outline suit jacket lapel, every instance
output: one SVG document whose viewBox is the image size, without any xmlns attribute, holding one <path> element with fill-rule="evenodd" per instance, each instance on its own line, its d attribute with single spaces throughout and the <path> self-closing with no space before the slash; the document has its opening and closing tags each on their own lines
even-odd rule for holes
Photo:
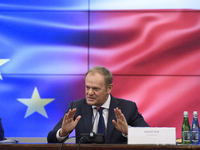
<svg viewBox="0 0 200 150">
<path fill-rule="evenodd" d="M 105 136 L 111 138 L 111 135 L 115 127 L 114 126 L 112 122 L 113 118 L 115 121 L 116 119 L 114 111 L 114 107 L 115 108 L 119 105 L 119 101 L 116 99 L 111 95 L 111 98 L 109 110 L 109 114 L 107 126 L 107 136 Z M 106 141 L 110 141 L 113 139 L 107 139 L 106 137 Z"/>
<path fill-rule="evenodd" d="M 92 115 L 93 115 L 92 111 L 92 107 L 86 103 L 86 104 L 81 106 L 81 110 L 82 114 L 81 119 L 83 119 L 84 125 L 85 133 L 90 133 L 92 130 Z"/>
</svg>

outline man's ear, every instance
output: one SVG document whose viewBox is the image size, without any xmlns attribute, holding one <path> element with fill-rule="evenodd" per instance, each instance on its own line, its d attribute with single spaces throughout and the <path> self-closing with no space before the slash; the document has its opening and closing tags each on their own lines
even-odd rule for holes
<svg viewBox="0 0 200 150">
<path fill-rule="evenodd" d="M 107 92 L 110 94 L 112 90 L 113 86 L 113 84 L 110 84 L 107 89 Z"/>
</svg>

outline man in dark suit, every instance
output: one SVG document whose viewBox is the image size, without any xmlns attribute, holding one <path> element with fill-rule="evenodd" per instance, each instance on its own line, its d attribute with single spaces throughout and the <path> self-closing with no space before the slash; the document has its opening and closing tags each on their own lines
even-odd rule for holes
<svg viewBox="0 0 200 150">
<path fill-rule="evenodd" d="M 47 139 L 49 143 L 53 143 L 62 142 L 75 128 L 76 136 L 76 143 L 78 143 L 81 137 L 80 134 L 83 133 L 89 133 L 92 131 L 97 134 L 98 128 L 98 123 L 100 116 L 96 109 L 97 106 L 103 107 L 103 116 L 105 123 L 105 143 L 127 143 L 127 139 L 128 129 L 129 126 L 149 127 L 142 116 L 138 111 L 136 104 L 134 102 L 122 99 L 116 98 L 110 94 L 113 86 L 113 77 L 109 70 L 104 67 L 97 66 L 92 68 L 86 73 L 85 78 L 86 97 L 80 100 L 74 101 L 71 102 L 65 115 L 58 123 L 53 130 L 49 132 Z"/>
</svg>

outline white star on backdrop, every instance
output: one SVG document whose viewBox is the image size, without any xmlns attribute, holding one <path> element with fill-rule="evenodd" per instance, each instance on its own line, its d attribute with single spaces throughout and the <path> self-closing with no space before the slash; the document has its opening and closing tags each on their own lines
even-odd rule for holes
<svg viewBox="0 0 200 150">
<path fill-rule="evenodd" d="M 37 87 L 35 87 L 31 98 L 29 99 L 25 98 L 27 99 L 22 98 L 18 99 L 17 100 L 28 106 L 28 109 L 27 110 L 24 118 L 25 118 L 29 116 L 35 112 L 37 112 L 44 116 L 44 117 L 48 118 L 47 114 L 44 108 L 44 106 L 48 104 L 54 100 L 54 98 L 40 98 L 39 91 L 38 93 Z"/>
<path fill-rule="evenodd" d="M 0 59 L 0 66 L 1 66 L 10 60 L 11 59 Z M 4 80 L 3 79 L 1 75 L 1 71 L 0 73 L 0 80 Z"/>
</svg>

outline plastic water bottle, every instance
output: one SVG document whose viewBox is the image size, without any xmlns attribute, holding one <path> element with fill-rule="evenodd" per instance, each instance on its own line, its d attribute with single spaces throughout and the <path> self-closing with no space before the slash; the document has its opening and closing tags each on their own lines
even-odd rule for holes
<svg viewBox="0 0 200 150">
<path fill-rule="evenodd" d="M 185 110 L 183 114 L 184 116 L 182 127 L 182 144 L 191 144 L 190 128 L 190 126 L 188 118 L 188 112 L 186 111 Z"/>
<path fill-rule="evenodd" d="M 197 111 L 194 111 L 193 114 L 193 121 L 191 127 L 191 144 L 199 144 L 199 128 L 198 115 Z"/>
</svg>

